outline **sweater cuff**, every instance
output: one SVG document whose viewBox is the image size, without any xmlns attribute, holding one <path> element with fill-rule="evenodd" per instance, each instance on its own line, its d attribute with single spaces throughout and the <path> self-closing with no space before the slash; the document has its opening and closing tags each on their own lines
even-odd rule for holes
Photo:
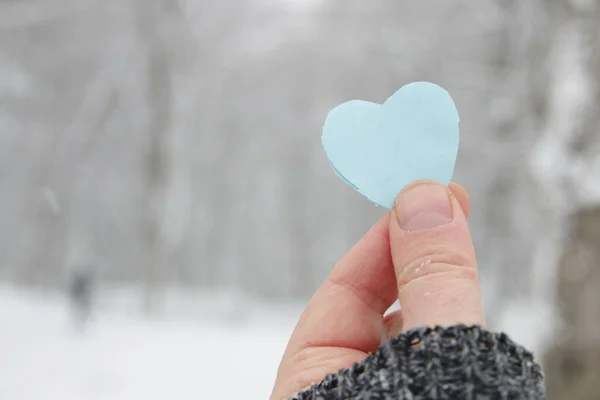
<svg viewBox="0 0 600 400">
<path fill-rule="evenodd" d="M 390 340 L 362 362 L 327 377 L 322 382 L 295 396 L 291 400 L 366 399 L 409 399 L 413 400 L 430 399 L 546 399 L 542 371 L 531 353 L 515 343 L 505 333 L 493 333 L 476 326 L 459 325 L 451 327 L 422 328 L 409 331 Z"/>
</svg>

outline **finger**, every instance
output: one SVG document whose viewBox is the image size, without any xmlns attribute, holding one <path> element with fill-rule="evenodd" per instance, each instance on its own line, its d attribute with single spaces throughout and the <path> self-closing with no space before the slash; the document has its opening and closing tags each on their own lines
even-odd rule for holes
<svg viewBox="0 0 600 400">
<path fill-rule="evenodd" d="M 384 328 L 382 315 L 397 298 L 397 289 L 390 251 L 389 236 L 389 224 L 390 214 L 388 213 L 362 238 L 334 268 L 322 286 L 317 290 L 300 319 L 293 333 L 280 366 L 272 399 L 285 398 L 295 392 L 311 384 L 322 380 L 327 373 L 333 373 L 356 362 L 362 361 L 367 353 L 374 351 L 380 344 Z"/>
<path fill-rule="evenodd" d="M 424 326 L 467 324 L 484 324 L 484 319 L 475 253 L 465 214 L 454 192 L 439 184 L 429 181 L 419 181 L 405 188 L 398 196 L 390 219 L 390 243 L 392 256 L 398 287 L 398 295 L 402 308 L 403 330 Z"/>
<path fill-rule="evenodd" d="M 330 315 L 337 313 L 340 309 L 347 313 L 349 304 L 343 301 L 331 301 L 327 298 L 341 288 L 350 294 L 350 299 L 358 305 L 360 315 L 368 315 L 360 310 L 366 305 L 377 314 L 369 313 L 369 318 L 380 318 L 390 304 L 396 300 L 398 294 L 389 247 L 389 214 L 382 218 L 336 266 L 321 289 L 313 297 L 297 327 L 295 334 L 290 342 L 290 346 L 304 341 L 317 346 L 347 346 L 367 352 L 371 351 L 377 335 L 368 336 L 360 334 L 360 343 L 352 332 L 348 330 L 335 319 L 328 319 Z M 470 212 L 470 201 L 466 190 L 452 181 L 448 187 L 457 197 L 465 213 Z M 304 337 L 307 332 L 311 337 Z"/>
<path fill-rule="evenodd" d="M 389 337 L 393 336 L 397 336 L 403 329 L 403 325 L 402 312 L 400 309 L 389 314 L 384 317 L 384 322 L 385 330 Z"/>
<path fill-rule="evenodd" d="M 448 187 L 452 192 L 457 200 L 466 218 L 468 219 L 470 215 L 470 197 L 467 192 L 463 187 L 458 184 L 454 182 L 450 182 Z"/>
<path fill-rule="evenodd" d="M 338 262 L 324 283 L 317 291 L 307 306 L 290 341 L 290 346 L 337 346 L 353 348 L 368 352 L 373 349 L 373 343 L 380 339 L 373 340 L 371 336 L 365 335 L 364 329 L 346 329 L 350 327 L 356 328 L 358 320 L 368 321 L 381 320 L 382 315 L 397 298 L 397 289 L 390 251 L 388 226 L 390 217 L 388 213 Z"/>
<path fill-rule="evenodd" d="M 389 232 L 389 214 L 386 214 L 336 266 L 323 285 L 312 298 L 301 318 L 290 340 L 279 369 L 272 399 L 286 398 L 291 394 L 319 381 L 328 373 L 332 373 L 360 361 L 386 339 L 391 329 L 395 332 L 401 331 L 401 320 L 395 320 L 395 324 L 391 326 L 391 315 L 384 321 L 381 316 L 398 297 L 395 275 L 390 253 Z M 469 198 L 464 189 L 456 184 L 450 184 L 450 190 L 455 191 L 457 197 L 465 208 L 465 213 L 469 213 Z"/>
</svg>

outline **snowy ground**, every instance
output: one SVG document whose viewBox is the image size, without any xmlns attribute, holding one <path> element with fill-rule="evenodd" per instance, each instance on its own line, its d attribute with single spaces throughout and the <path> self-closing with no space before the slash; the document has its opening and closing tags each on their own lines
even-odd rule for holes
<svg viewBox="0 0 600 400">
<path fill-rule="evenodd" d="M 28 294 L 4 287 L 0 287 L 0 400 L 138 400 L 169 399 L 268 399 L 279 361 L 300 309 L 289 307 L 268 310 L 255 307 L 247 313 L 247 320 L 230 311 L 229 323 L 216 316 L 215 307 L 222 307 L 223 301 L 218 299 L 207 305 L 205 299 L 196 300 L 205 306 L 204 319 L 168 313 L 169 317 L 154 321 L 146 320 L 127 307 L 116 308 L 105 305 L 86 334 L 77 334 L 70 323 L 64 301 L 59 297 Z"/>
<path fill-rule="evenodd" d="M 277 368 L 289 336 L 301 311 L 301 305 L 268 305 L 233 293 L 207 294 L 201 295 L 194 291 L 186 293 L 179 289 L 166 295 L 163 318 L 152 320 L 143 317 L 139 310 L 141 297 L 130 289 L 101 292 L 97 315 L 87 331 L 81 334 L 74 329 L 64 300 L 56 295 L 24 292 L 0 285 L 0 400 L 78 400 L 251 399 L 268 399 Z M 513 304 L 500 318 L 500 328 L 506 331 L 517 341 L 538 352 L 543 341 L 539 329 L 531 328 L 543 326 L 551 319 L 538 304 Z"/>
</svg>

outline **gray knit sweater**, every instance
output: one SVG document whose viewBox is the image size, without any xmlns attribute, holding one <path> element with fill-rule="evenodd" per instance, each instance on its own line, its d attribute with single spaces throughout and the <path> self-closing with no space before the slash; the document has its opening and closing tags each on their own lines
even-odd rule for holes
<svg viewBox="0 0 600 400">
<path fill-rule="evenodd" d="M 326 378 L 306 391 L 293 396 L 292 400 L 334 400 L 349 399 L 376 400 L 475 399 L 479 400 L 546 399 L 541 369 L 530 352 L 513 342 L 508 336 L 489 332 L 478 327 L 455 326 L 447 328 L 425 328 L 413 330 L 389 341 L 363 361 Z"/>
</svg>

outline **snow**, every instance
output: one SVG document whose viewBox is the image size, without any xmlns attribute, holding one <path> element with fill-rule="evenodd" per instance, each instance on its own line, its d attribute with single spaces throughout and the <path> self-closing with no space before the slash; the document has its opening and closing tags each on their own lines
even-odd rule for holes
<svg viewBox="0 0 600 400">
<path fill-rule="evenodd" d="M 0 290 L 0 317 L 2 321 L 0 332 L 0 399 L 21 400 L 146 400 L 174 398 L 179 400 L 204 398 L 209 399 L 231 398 L 264 399 L 269 397 L 281 356 L 298 315 L 298 310 L 291 307 L 268 310 L 254 310 L 251 318 L 238 321 L 224 321 L 210 316 L 202 320 L 180 316 L 151 321 L 131 311 L 118 313 L 104 306 L 86 333 L 78 334 L 71 325 L 63 299 L 55 295 L 43 295 L 20 292 L 3 286 Z M 251 303 L 243 303 L 244 309 Z"/>
<path fill-rule="evenodd" d="M 555 333 L 559 326 L 559 320 L 557 317 L 552 303 L 545 302 L 539 299 L 511 301 L 506 308 L 497 316 L 500 329 L 508 333 L 513 340 L 519 344 L 525 347 L 536 356 L 538 362 L 544 362 L 540 356 L 547 350 L 547 346 L 556 338 Z"/>
<path fill-rule="evenodd" d="M 179 400 L 194 399 L 268 399 L 280 360 L 290 335 L 302 309 L 300 304 L 265 304 L 235 293 L 200 293 L 179 289 L 168 292 L 162 318 L 153 320 L 142 317 L 139 311 L 140 295 L 130 288 L 106 290 L 101 293 L 96 316 L 85 332 L 77 332 L 72 323 L 64 299 L 55 294 L 39 294 L 0 285 L 0 400 L 147 400 L 175 398 Z M 539 330 L 522 329 L 534 325 L 548 326 L 552 311 L 547 305 L 526 303 L 516 304 L 500 316 L 500 327 L 519 343 L 538 353 L 547 339 L 540 337 Z M 389 311 L 400 309 L 397 301 Z M 554 329 L 542 329 L 550 334 Z"/>
</svg>

